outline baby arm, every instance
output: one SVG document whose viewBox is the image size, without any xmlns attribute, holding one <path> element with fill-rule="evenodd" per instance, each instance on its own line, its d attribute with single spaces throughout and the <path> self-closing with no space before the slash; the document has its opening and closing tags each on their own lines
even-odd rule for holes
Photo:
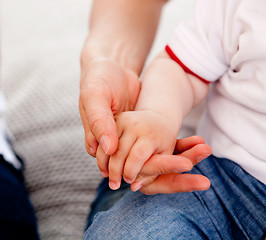
<svg viewBox="0 0 266 240">
<path fill-rule="evenodd" d="M 119 138 L 119 144 L 117 152 L 109 158 L 103 156 L 100 149 L 97 158 L 99 167 L 102 172 L 109 176 L 111 189 L 119 189 L 122 174 L 127 183 L 133 183 L 140 170 L 147 160 L 154 154 L 172 154 L 174 149 L 176 139 L 183 119 L 193 106 L 200 102 L 206 95 L 208 90 L 208 86 L 195 77 L 185 73 L 181 67 L 169 58 L 167 54 L 163 52 L 151 63 L 144 75 L 140 95 L 134 112 L 124 112 L 117 117 L 117 122 Z"/>
</svg>

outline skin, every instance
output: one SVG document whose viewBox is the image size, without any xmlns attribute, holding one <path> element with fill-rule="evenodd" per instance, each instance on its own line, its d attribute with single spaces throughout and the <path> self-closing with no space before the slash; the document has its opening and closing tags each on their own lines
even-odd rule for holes
<svg viewBox="0 0 266 240">
<path fill-rule="evenodd" d="M 163 5 L 167 1 L 161 0 L 130 0 L 126 1 L 122 0 L 103 0 L 97 0 L 93 2 L 90 24 L 90 33 L 85 42 L 81 55 L 81 70 L 80 93 L 79 107 L 85 133 L 85 143 L 88 153 L 94 156 L 96 152 L 99 142 L 106 154 L 112 154 L 116 151 L 118 142 L 117 128 L 114 120 L 114 116 L 121 112 L 134 109 L 138 96 L 140 87 L 139 76 L 154 39 Z"/>
<path fill-rule="evenodd" d="M 137 180 L 130 186 L 133 191 L 140 189 L 140 191 L 147 195 L 151 195 L 160 193 L 165 194 L 180 192 L 202 191 L 207 190 L 210 186 L 210 180 L 204 176 L 196 174 L 181 173 L 191 170 L 195 165 L 207 157 L 211 154 L 211 148 L 207 145 L 202 137 L 198 136 L 193 136 L 176 140 L 176 143 L 173 155 L 169 156 L 170 155 L 155 154 L 146 162 L 141 170 Z"/>
<path fill-rule="evenodd" d="M 125 181 L 133 184 L 144 165 L 154 154 L 165 155 L 171 155 L 174 151 L 176 139 L 181 125 L 184 118 L 189 111 L 202 100 L 204 99 L 208 91 L 208 85 L 197 78 L 184 72 L 182 68 L 177 64 L 163 51 L 150 65 L 144 75 L 142 82 L 142 87 L 135 111 L 129 111 L 121 113 L 116 117 L 116 121 L 118 128 L 119 143 L 117 151 L 109 157 L 103 153 L 100 147 L 96 155 L 99 168 L 104 175 L 109 177 L 109 184 L 110 188 L 115 190 L 120 187 L 121 177 L 122 175 Z M 145 185 L 150 184 L 157 176 L 149 177 L 150 181 L 146 180 Z M 144 180 L 137 188 L 144 185 Z"/>
<path fill-rule="evenodd" d="M 81 56 L 81 72 L 80 89 L 79 108 L 85 134 L 85 145 L 89 154 L 93 156 L 97 156 L 97 161 L 103 176 L 108 176 L 109 172 L 106 171 L 106 164 L 101 165 L 101 161 L 108 163 L 111 155 L 113 156 L 118 150 L 119 137 L 121 137 L 122 132 L 127 132 L 127 129 L 119 130 L 123 126 L 118 126 L 115 120 L 123 117 L 120 113 L 135 109 L 140 90 L 139 76 L 142 70 L 143 66 L 152 44 L 157 28 L 163 6 L 168 1 L 162 0 L 114 0 L 96 0 L 93 4 L 90 22 L 90 33 L 85 41 Z M 192 149 L 186 150 L 187 156 L 183 157 L 181 152 L 177 155 L 172 155 L 168 149 L 169 155 L 161 154 L 162 155 L 153 154 L 151 158 L 146 161 L 139 173 L 137 180 L 141 180 L 148 179 L 141 183 L 137 181 L 132 184 L 132 188 L 136 190 L 142 186 L 141 190 L 147 194 L 168 193 L 183 191 L 191 191 L 197 189 L 206 189 L 206 182 L 209 186 L 209 181 L 201 175 L 205 180 L 199 181 L 185 181 L 175 177 L 176 171 L 181 165 L 189 162 L 192 167 L 194 163 L 194 157 Z M 204 155 L 209 147 L 205 144 L 201 142 L 194 145 L 203 144 L 201 150 L 197 152 L 197 157 Z M 119 178 L 115 173 L 113 182 L 117 182 Z M 128 177 L 127 181 L 131 182 L 130 175 L 125 173 Z M 178 158 L 179 161 L 169 161 L 174 158 Z M 170 160 L 168 161 L 159 161 L 160 158 Z M 169 173 L 169 169 L 174 169 L 173 174 Z M 174 141 L 171 139 L 171 146 L 174 147 Z M 190 138 L 189 140 L 192 146 L 194 143 Z M 177 140 L 176 145 L 178 146 L 180 142 Z M 182 185 L 182 189 L 176 187 Z"/>
</svg>

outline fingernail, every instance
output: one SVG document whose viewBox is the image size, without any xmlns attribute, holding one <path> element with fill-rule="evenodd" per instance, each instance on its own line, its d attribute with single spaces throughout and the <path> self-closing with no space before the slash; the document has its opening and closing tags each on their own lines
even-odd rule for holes
<svg viewBox="0 0 266 240">
<path fill-rule="evenodd" d="M 142 189 L 144 182 L 145 184 L 146 179 L 145 178 L 139 181 L 135 181 L 133 184 L 133 186 L 131 185 L 132 186 L 131 190 L 134 192 L 138 191 L 141 187 Z"/>
<path fill-rule="evenodd" d="M 192 170 L 192 167 L 184 167 L 184 168 L 176 170 L 175 173 L 179 173 L 188 172 Z"/>
<path fill-rule="evenodd" d="M 205 159 L 209 156 L 209 154 L 205 154 L 203 155 L 202 155 L 198 157 L 197 158 L 197 162 L 199 162 Z"/>
<path fill-rule="evenodd" d="M 120 185 L 120 183 L 116 182 L 109 182 L 109 186 L 112 190 L 116 190 L 119 189 Z"/>
<path fill-rule="evenodd" d="M 109 150 L 110 146 L 110 139 L 108 135 L 103 135 L 101 138 L 100 143 L 103 150 L 105 154 L 107 154 Z"/>
<path fill-rule="evenodd" d="M 124 177 L 123 177 L 125 182 L 129 184 L 133 183 L 134 181 L 131 180 Z"/>
<path fill-rule="evenodd" d="M 132 191 L 135 192 L 139 190 L 142 186 L 142 184 L 136 184 L 135 186 L 137 187 L 133 187 Z"/>
</svg>

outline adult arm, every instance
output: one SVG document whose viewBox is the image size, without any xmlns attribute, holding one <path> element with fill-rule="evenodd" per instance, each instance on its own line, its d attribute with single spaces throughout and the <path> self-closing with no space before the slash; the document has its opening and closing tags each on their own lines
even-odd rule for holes
<svg viewBox="0 0 266 240">
<path fill-rule="evenodd" d="M 138 96 L 140 87 L 139 76 L 141 72 L 146 58 L 149 52 L 156 32 L 162 8 L 166 0 L 95 0 L 93 4 L 90 23 L 90 32 L 85 42 L 81 55 L 81 74 L 79 107 L 85 133 L 85 141 L 87 152 L 94 156 L 99 143 L 104 152 L 109 155 L 114 153 L 117 148 L 118 138 L 116 125 L 114 119 L 114 115 L 122 111 L 128 110 L 132 110 L 135 106 Z"/>
</svg>

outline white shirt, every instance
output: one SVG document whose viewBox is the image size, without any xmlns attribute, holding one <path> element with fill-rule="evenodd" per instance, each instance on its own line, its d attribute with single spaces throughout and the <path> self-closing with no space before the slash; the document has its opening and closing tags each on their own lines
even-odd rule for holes
<svg viewBox="0 0 266 240">
<path fill-rule="evenodd" d="M 3 95 L 1 91 L 0 92 L 0 154 L 3 155 L 4 159 L 18 169 L 21 168 L 21 164 L 16 157 L 11 147 L 6 138 L 7 134 L 7 130 L 6 125 L 4 119 L 5 104 L 5 100 Z"/>
<path fill-rule="evenodd" d="M 198 129 L 198 133 L 205 138 L 207 143 L 212 147 L 214 156 L 227 158 L 233 160 L 254 177 L 266 184 L 266 26 L 266 0 L 200 0 L 196 2 L 195 17 L 191 22 L 180 25 L 168 45 L 180 61 L 193 72 L 203 78 L 213 83 L 206 104 L 206 109 Z"/>
</svg>

